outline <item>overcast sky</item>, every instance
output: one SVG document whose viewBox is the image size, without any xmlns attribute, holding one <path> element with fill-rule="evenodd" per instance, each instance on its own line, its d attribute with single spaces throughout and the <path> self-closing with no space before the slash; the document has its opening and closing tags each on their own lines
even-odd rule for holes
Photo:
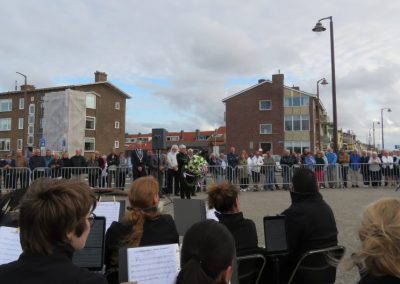
<svg viewBox="0 0 400 284">
<path fill-rule="evenodd" d="M 385 144 L 389 149 L 400 142 L 400 18 L 400 1 L 346 0 L 329 1 L 299 0 L 275 1 L 270 0 L 234 1 L 201 0 L 117 1 L 0 0 L 0 91 L 14 90 L 15 79 L 20 84 L 24 81 L 14 71 L 28 74 L 28 82 L 38 87 L 47 87 L 62 84 L 88 83 L 94 80 L 94 70 L 107 72 L 109 80 L 133 96 L 127 103 L 127 133 L 146 132 L 154 128 L 163 127 L 171 131 L 203 129 L 213 129 L 223 124 L 224 105 L 221 100 L 235 92 L 253 85 L 260 78 L 271 79 L 271 75 L 280 72 L 285 74 L 285 84 L 298 86 L 305 91 L 316 94 L 316 81 L 324 77 L 331 83 L 329 21 L 323 21 L 328 31 L 316 34 L 311 31 L 318 19 L 333 15 L 334 25 L 338 112 L 339 128 L 354 131 L 360 140 L 367 142 L 373 120 L 380 120 L 380 108 L 391 107 L 392 113 L 384 112 Z M 331 116 L 331 84 L 320 88 L 321 99 Z M 380 127 L 376 132 L 376 143 L 381 143 Z"/>
</svg>

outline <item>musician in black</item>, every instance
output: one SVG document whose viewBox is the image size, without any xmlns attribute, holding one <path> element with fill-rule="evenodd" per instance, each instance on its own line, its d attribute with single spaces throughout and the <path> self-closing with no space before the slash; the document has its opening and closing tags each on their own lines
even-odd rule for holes
<svg viewBox="0 0 400 284">
<path fill-rule="evenodd" d="M 146 168 L 147 160 L 147 154 L 143 147 L 142 143 L 140 142 L 141 141 L 137 142 L 135 150 L 132 151 L 131 156 L 133 178 L 136 179 L 143 176 L 147 176 Z"/>
<path fill-rule="evenodd" d="M 187 183 L 185 173 L 185 166 L 188 165 L 190 159 L 187 153 L 186 146 L 182 144 L 182 145 L 179 146 L 179 152 L 176 156 L 177 161 L 178 165 L 179 181 L 179 190 L 181 198 L 181 199 L 185 199 L 185 195 L 187 199 L 191 199 L 191 188 Z"/>
</svg>

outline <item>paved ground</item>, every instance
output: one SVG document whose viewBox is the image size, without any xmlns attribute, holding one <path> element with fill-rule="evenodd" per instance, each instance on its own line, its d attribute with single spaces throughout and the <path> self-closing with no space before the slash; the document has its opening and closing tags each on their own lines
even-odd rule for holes
<svg viewBox="0 0 400 284">
<path fill-rule="evenodd" d="M 359 188 L 355 189 L 323 189 L 321 192 L 325 200 L 329 203 L 333 210 L 336 218 L 339 235 L 339 243 L 347 248 L 346 257 L 356 250 L 359 244 L 356 237 L 361 215 L 366 205 L 373 201 L 383 197 L 400 197 L 400 192 L 394 192 L 394 188 L 382 188 L 378 189 L 366 188 Z M 281 212 L 289 206 L 290 202 L 290 197 L 288 192 L 282 191 L 275 191 L 273 192 L 247 192 L 240 195 L 241 208 L 247 218 L 254 220 L 256 224 L 258 233 L 258 237 L 260 245 L 264 245 L 264 241 L 262 220 L 265 215 L 275 215 Z M 345 284 L 352 283 L 356 283 L 358 279 L 357 271 L 354 270 L 346 272 L 339 268 L 338 275 L 336 283 L 341 283 Z M 168 205 L 163 208 L 165 213 L 173 214 L 172 205 Z M 200 193 L 197 198 L 205 198 L 205 193 Z"/>
</svg>

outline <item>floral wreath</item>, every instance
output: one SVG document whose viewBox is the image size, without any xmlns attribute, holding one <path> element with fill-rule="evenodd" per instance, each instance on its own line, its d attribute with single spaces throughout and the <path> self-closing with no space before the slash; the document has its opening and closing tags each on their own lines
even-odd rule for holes
<svg viewBox="0 0 400 284">
<path fill-rule="evenodd" d="M 185 165 L 185 171 L 184 175 L 186 182 L 189 186 L 193 186 L 195 185 L 206 177 L 208 164 L 206 160 L 201 156 L 197 155 L 195 155 L 190 159 L 189 164 Z"/>
</svg>

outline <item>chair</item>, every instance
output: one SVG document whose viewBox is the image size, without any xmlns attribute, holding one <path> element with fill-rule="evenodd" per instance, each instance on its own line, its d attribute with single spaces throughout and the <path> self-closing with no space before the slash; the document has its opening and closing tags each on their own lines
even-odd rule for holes
<svg viewBox="0 0 400 284">
<path fill-rule="evenodd" d="M 339 262 L 342 258 L 345 252 L 345 247 L 341 246 L 336 246 L 328 248 L 313 250 L 307 252 L 301 257 L 293 271 L 289 279 L 288 284 L 301 283 L 314 284 L 330 284 L 335 282 L 336 276 L 336 267 Z"/>
<path fill-rule="evenodd" d="M 237 257 L 238 273 L 238 279 L 240 284 L 258 284 L 263 271 L 266 264 L 266 260 L 264 256 L 260 254 L 254 254 L 250 255 L 242 256 Z"/>
</svg>

